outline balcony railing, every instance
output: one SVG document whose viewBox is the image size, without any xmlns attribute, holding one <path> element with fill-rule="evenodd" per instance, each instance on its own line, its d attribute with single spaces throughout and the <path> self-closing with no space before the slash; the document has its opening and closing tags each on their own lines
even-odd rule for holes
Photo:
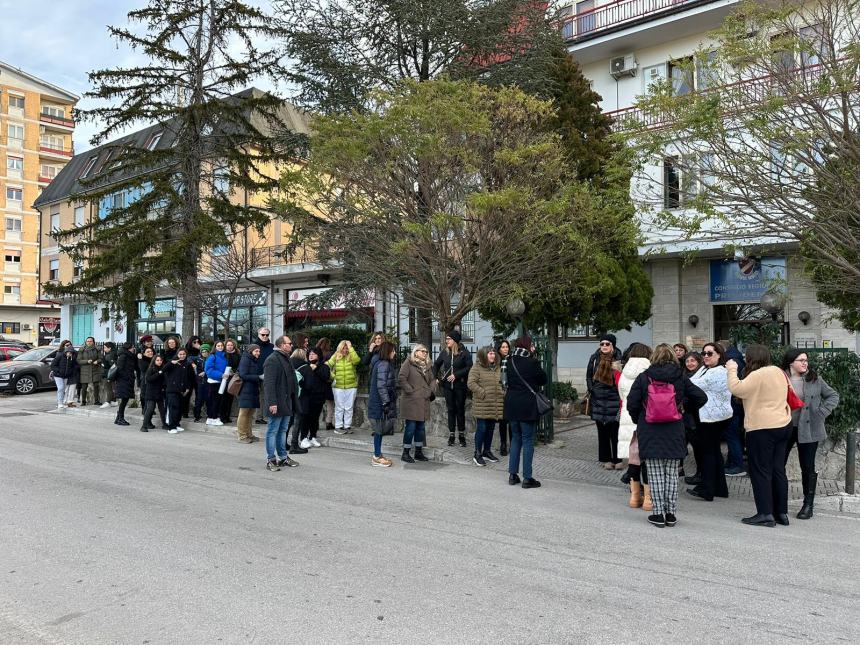
<svg viewBox="0 0 860 645">
<path fill-rule="evenodd" d="M 287 245 L 277 245 L 253 249 L 252 258 L 252 262 L 253 268 L 261 268 L 315 262 L 312 252 L 302 248 L 296 249 L 291 255 L 287 256 Z"/>
<path fill-rule="evenodd" d="M 40 113 L 39 117 L 39 121 L 47 124 L 61 126 L 67 128 L 74 128 L 75 124 L 74 120 L 63 117 L 60 117 L 45 113 Z"/>
<path fill-rule="evenodd" d="M 823 64 L 815 64 L 786 70 L 778 76 L 766 75 L 743 80 L 734 83 L 716 86 L 699 91 L 699 95 L 719 94 L 726 116 L 746 110 L 772 97 L 780 95 L 780 81 L 784 82 L 801 83 L 805 89 L 804 94 L 811 97 L 816 85 L 826 71 Z M 616 133 L 642 126 L 648 129 L 666 127 L 674 121 L 673 113 L 669 112 L 656 112 L 636 106 L 632 106 L 604 113 L 613 118 L 612 128 Z"/>
<path fill-rule="evenodd" d="M 614 1 L 568 16 L 561 21 L 561 32 L 564 39 L 573 41 L 593 36 L 602 31 L 651 17 L 664 12 L 669 12 L 684 4 L 704 4 L 710 0 L 614 0 Z"/>
<path fill-rule="evenodd" d="M 62 145 L 58 147 L 57 144 L 52 143 L 40 142 L 39 147 L 39 151 L 46 154 L 56 155 L 71 158 L 73 155 L 73 149 L 69 146 Z"/>
</svg>

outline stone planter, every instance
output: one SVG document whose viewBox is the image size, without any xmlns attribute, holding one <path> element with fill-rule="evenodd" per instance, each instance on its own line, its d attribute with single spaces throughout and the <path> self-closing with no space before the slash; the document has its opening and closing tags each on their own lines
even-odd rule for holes
<svg viewBox="0 0 860 645">
<path fill-rule="evenodd" d="M 554 401 L 555 405 L 553 415 L 555 418 L 567 420 L 571 418 L 579 413 L 579 406 L 578 402 L 572 401 L 563 401 L 565 402 Z"/>
<path fill-rule="evenodd" d="M 846 466 L 846 441 L 835 442 L 829 438 L 819 444 L 816 459 L 816 467 L 820 479 L 827 479 L 844 481 Z M 786 472 L 789 479 L 798 481 L 802 478 L 797 455 L 796 447 L 790 454 L 786 468 Z M 860 472 L 860 451 L 858 451 L 856 462 L 857 471 Z"/>
</svg>

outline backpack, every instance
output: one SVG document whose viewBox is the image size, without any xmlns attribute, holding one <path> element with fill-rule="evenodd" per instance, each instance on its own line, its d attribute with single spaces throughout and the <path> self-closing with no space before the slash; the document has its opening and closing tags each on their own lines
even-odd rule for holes
<svg viewBox="0 0 860 645">
<path fill-rule="evenodd" d="M 645 408 L 645 422 L 650 423 L 667 423 L 679 421 L 683 418 L 677 402 L 674 384 L 655 380 L 648 378 L 647 400 Z"/>
</svg>

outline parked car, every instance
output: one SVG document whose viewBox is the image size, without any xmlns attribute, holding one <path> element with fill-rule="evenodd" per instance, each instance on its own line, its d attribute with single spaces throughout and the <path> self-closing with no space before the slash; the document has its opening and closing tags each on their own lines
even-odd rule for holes
<svg viewBox="0 0 860 645">
<path fill-rule="evenodd" d="M 23 341 L 13 340 L 0 340 L 0 347 L 4 347 L 19 348 L 25 351 L 33 347 Z"/>
<path fill-rule="evenodd" d="M 0 345 L 0 362 L 10 360 L 21 354 L 25 353 L 27 350 L 26 348 L 15 346 Z"/>
<path fill-rule="evenodd" d="M 22 353 L 9 360 L 0 362 L 0 391 L 11 391 L 16 394 L 29 394 L 40 389 L 55 388 L 55 383 L 50 376 L 51 368 L 51 363 L 56 355 L 57 347 L 43 346 Z"/>
</svg>

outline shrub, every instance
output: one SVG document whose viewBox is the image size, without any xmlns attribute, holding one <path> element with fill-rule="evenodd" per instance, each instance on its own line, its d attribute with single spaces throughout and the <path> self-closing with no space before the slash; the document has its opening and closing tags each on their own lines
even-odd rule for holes
<svg viewBox="0 0 860 645">
<path fill-rule="evenodd" d="M 578 399 L 578 393 L 575 387 L 574 388 L 570 382 L 555 382 L 552 386 L 553 398 L 557 401 L 562 403 L 567 402 L 576 402 Z"/>
</svg>

